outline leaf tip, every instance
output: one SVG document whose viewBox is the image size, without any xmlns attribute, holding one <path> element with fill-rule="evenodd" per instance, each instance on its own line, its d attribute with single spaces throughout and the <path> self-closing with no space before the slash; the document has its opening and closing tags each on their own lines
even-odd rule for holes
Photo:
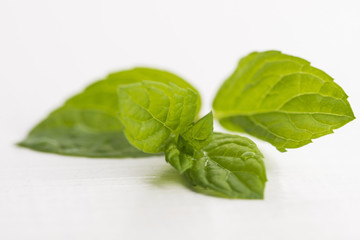
<svg viewBox="0 0 360 240">
<path fill-rule="evenodd" d="M 277 150 L 283 153 L 288 151 L 285 149 L 287 148 L 282 147 L 277 147 Z"/>
<path fill-rule="evenodd" d="M 18 147 L 25 147 L 24 141 L 19 141 L 21 142 L 16 142 L 14 145 Z"/>
</svg>

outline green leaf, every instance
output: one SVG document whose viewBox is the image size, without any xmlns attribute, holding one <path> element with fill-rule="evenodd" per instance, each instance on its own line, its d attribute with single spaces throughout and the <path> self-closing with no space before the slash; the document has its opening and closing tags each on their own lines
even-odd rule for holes
<svg viewBox="0 0 360 240">
<path fill-rule="evenodd" d="M 345 93 L 341 87 L 334 82 L 332 78 L 322 71 L 313 67 L 304 59 L 287 55 L 277 51 L 269 51 L 265 52 L 254 52 L 241 59 L 236 70 L 224 83 L 219 90 L 213 102 L 213 107 L 215 114 L 221 125 L 230 130 L 248 133 L 271 143 L 281 151 L 285 151 L 288 148 L 298 148 L 311 142 L 311 140 L 333 132 L 333 129 L 341 127 L 355 118 Z"/>
<path fill-rule="evenodd" d="M 255 144 L 247 138 L 234 135 L 219 133 L 214 133 L 210 142 L 206 146 L 201 149 L 192 148 L 190 144 L 179 144 L 177 149 L 173 145 L 169 145 L 170 150 L 166 152 L 166 157 L 169 159 L 168 162 L 178 162 L 182 168 L 174 167 L 184 174 L 186 178 L 192 185 L 200 187 L 199 191 L 225 197 L 233 198 L 256 199 L 262 199 L 264 195 L 265 182 L 267 181 L 264 163 L 262 159 L 263 157 Z"/>
<path fill-rule="evenodd" d="M 193 122 L 196 116 L 198 94 L 189 88 L 185 89 L 173 84 L 166 84 L 149 81 L 143 81 L 143 82 L 119 87 L 119 102 L 120 106 L 119 117 L 124 127 L 125 134 L 129 142 L 137 148 L 144 152 L 151 153 L 165 152 L 165 146 L 171 141 L 178 138 L 179 134 L 186 130 L 189 125 Z"/>
<path fill-rule="evenodd" d="M 144 68 L 136 68 L 132 69 L 111 74 L 105 79 L 96 82 L 87 87 L 84 91 L 67 100 L 64 105 L 55 110 L 35 127 L 31 131 L 26 138 L 18 145 L 35 150 L 60 154 L 91 157 L 145 157 L 149 155 L 140 151 L 128 143 L 123 131 L 123 127 L 117 116 L 119 111 L 119 102 L 117 94 L 118 86 L 148 80 L 161 82 L 166 84 L 173 83 L 185 88 L 190 88 L 197 92 L 189 83 L 177 76 L 168 72 L 154 69 Z M 196 107 L 197 113 L 200 108 L 200 98 L 197 98 Z"/>
<path fill-rule="evenodd" d="M 102 114 L 97 111 L 91 110 L 74 109 L 69 107 L 65 107 L 59 109 L 51 114 L 46 120 L 42 122 L 32 130 L 27 138 L 18 145 L 30 148 L 34 150 L 61 154 L 66 155 L 94 157 L 147 157 L 148 155 L 139 151 L 129 144 L 122 131 L 122 127 L 117 118 L 104 113 Z"/>
<path fill-rule="evenodd" d="M 213 133 L 213 116 L 212 112 L 210 112 L 198 121 L 190 126 L 185 132 L 181 134 L 185 141 L 190 142 L 193 146 L 197 148 L 201 148 L 207 145 L 211 139 L 211 137 Z"/>
</svg>

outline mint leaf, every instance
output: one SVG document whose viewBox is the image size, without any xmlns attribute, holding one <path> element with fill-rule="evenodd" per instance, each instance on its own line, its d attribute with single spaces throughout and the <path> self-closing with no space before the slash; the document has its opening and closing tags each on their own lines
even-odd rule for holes
<svg viewBox="0 0 360 240">
<path fill-rule="evenodd" d="M 156 153 L 165 151 L 165 146 L 171 141 L 178 138 L 179 134 L 186 130 L 196 117 L 197 105 L 199 95 L 194 91 L 190 89 L 185 89 L 173 84 L 166 84 L 149 81 L 143 81 L 143 82 L 119 87 L 119 117 L 124 127 L 124 131 L 127 138 L 132 145 L 144 152 L 151 153 Z"/>
<path fill-rule="evenodd" d="M 118 118 L 119 102 L 117 94 L 118 86 L 148 80 L 160 82 L 167 84 L 173 83 L 185 88 L 190 88 L 194 91 L 197 92 L 189 83 L 177 76 L 168 72 L 147 68 L 135 68 L 133 69 L 110 74 L 106 79 L 98 81 L 88 86 L 85 90 L 66 101 L 64 105 L 55 110 L 46 118 L 33 128 L 28 135 L 19 145 L 25 147 L 35 150 L 66 155 L 93 157 L 115 157 L 119 158 L 128 157 L 145 157 L 149 155 L 140 151 L 128 143 L 123 131 L 123 127 Z M 196 105 L 196 113 L 200 108 L 200 98 L 197 98 Z"/>
<path fill-rule="evenodd" d="M 70 107 L 63 107 L 50 114 L 47 119 L 42 122 L 32 130 L 27 138 L 18 145 L 40 151 L 67 155 L 93 157 L 147 157 L 149 155 L 138 150 L 128 143 L 118 119 L 108 114 L 92 110 L 75 109 Z"/>
<path fill-rule="evenodd" d="M 281 151 L 286 151 L 287 148 L 298 148 L 311 142 L 311 140 L 333 132 L 333 129 L 341 127 L 355 118 L 345 93 L 341 87 L 334 82 L 332 78 L 322 71 L 313 67 L 304 59 L 287 55 L 277 51 L 268 51 L 266 52 L 254 52 L 241 59 L 236 70 L 222 85 L 215 98 L 213 104 L 215 116 L 223 127 L 234 131 L 245 132 L 269 142 Z"/>
<path fill-rule="evenodd" d="M 251 199 L 262 199 L 264 195 L 264 191 L 266 179 L 265 167 L 262 159 L 262 155 L 254 143 L 247 138 L 228 134 L 218 133 L 214 133 L 209 143 L 201 149 L 192 148 L 191 143 L 178 145 L 178 149 L 175 149 L 174 145 L 169 146 L 172 149 L 166 152 L 166 157 L 171 164 L 178 170 L 184 174 L 186 178 L 192 185 L 200 187 L 199 191 L 205 191 L 201 189 L 206 189 L 205 193 L 209 193 L 213 195 L 218 195 L 223 197 Z M 176 167 L 177 161 L 181 167 Z"/>
<path fill-rule="evenodd" d="M 213 116 L 212 112 L 210 112 L 198 121 L 190 126 L 185 132 L 181 134 L 185 141 L 190 142 L 193 146 L 197 148 L 201 148 L 207 145 L 210 140 L 213 133 Z"/>
<path fill-rule="evenodd" d="M 263 198 L 266 179 L 265 167 L 262 159 L 262 155 L 254 143 L 247 138 L 228 134 L 218 133 L 213 133 L 213 118 L 211 112 L 190 126 L 185 132 L 181 134 L 177 142 L 171 142 L 167 146 L 165 153 L 166 161 L 181 173 L 183 173 L 188 181 L 193 185 L 198 186 L 202 189 L 206 189 L 208 193 L 233 198 L 259 199 Z"/>
</svg>

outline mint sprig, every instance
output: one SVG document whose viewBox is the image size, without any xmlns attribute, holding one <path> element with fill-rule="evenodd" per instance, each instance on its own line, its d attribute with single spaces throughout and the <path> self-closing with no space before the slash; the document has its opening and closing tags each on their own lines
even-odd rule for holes
<svg viewBox="0 0 360 240">
<path fill-rule="evenodd" d="M 82 92 L 69 99 L 65 103 L 37 125 L 19 145 L 36 150 L 67 155 L 94 157 L 148 157 L 152 154 L 165 154 L 165 160 L 181 174 L 200 192 L 229 198 L 262 199 L 267 179 L 262 155 L 254 142 L 247 138 L 235 135 L 213 132 L 213 116 L 212 111 L 197 121 L 201 101 L 198 91 L 183 79 L 171 73 L 159 70 L 146 68 L 137 68 L 111 74 L 106 79 L 93 83 Z M 244 132 L 269 142 L 282 152 L 290 148 L 296 148 L 306 145 L 314 139 L 325 135 L 355 119 L 346 95 L 342 88 L 334 82 L 332 78 L 324 72 L 311 66 L 308 61 L 276 51 L 253 52 L 241 59 L 234 73 L 223 83 L 214 100 L 213 105 L 215 116 L 223 127 L 233 131 Z"/>
<path fill-rule="evenodd" d="M 166 161 L 181 173 L 185 175 L 187 180 L 193 185 L 209 190 L 218 195 L 234 198 L 262 199 L 266 180 L 263 156 L 252 141 L 243 137 L 219 133 L 213 133 L 213 117 L 211 112 L 194 123 L 196 115 L 196 105 L 198 94 L 189 89 L 183 89 L 173 84 L 169 85 L 147 81 L 137 84 L 133 84 L 119 87 L 119 104 L 120 110 L 119 117 L 124 127 L 124 132 L 130 143 L 140 150 L 149 153 L 165 152 Z"/>
</svg>

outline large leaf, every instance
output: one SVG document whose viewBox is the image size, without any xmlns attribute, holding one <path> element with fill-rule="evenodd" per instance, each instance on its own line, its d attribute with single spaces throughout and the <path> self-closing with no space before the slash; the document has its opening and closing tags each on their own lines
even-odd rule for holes
<svg viewBox="0 0 360 240">
<path fill-rule="evenodd" d="M 332 78 L 322 71 L 313 67 L 304 59 L 287 55 L 277 51 L 269 51 L 265 52 L 254 52 L 241 59 L 236 70 L 222 85 L 215 98 L 213 104 L 215 115 L 221 125 L 230 130 L 248 133 L 271 143 L 281 151 L 285 151 L 288 148 L 298 148 L 311 142 L 311 140 L 330 133 L 354 119 L 353 113 L 345 93 L 340 86 L 335 83 Z"/>
<path fill-rule="evenodd" d="M 195 119 L 199 95 L 189 88 L 182 88 L 174 84 L 166 84 L 149 81 L 142 81 L 144 82 L 128 85 L 119 86 L 119 102 L 120 106 L 119 117 L 124 127 L 125 134 L 130 143 L 142 151 L 149 153 L 154 153 L 163 152 L 167 144 L 178 137 L 180 133 L 184 132 Z"/>
<path fill-rule="evenodd" d="M 19 145 L 36 150 L 61 154 L 70 155 L 92 157 L 143 157 L 148 155 L 138 150 L 129 144 L 123 132 L 123 127 L 118 119 L 119 106 L 117 92 L 118 86 L 148 80 L 160 82 L 167 84 L 172 83 L 185 88 L 190 88 L 197 92 L 189 83 L 177 76 L 168 72 L 154 69 L 144 68 L 137 68 L 111 74 L 105 80 L 101 80 L 90 85 L 82 93 L 78 94 L 66 101 L 64 105 L 54 111 L 45 119 L 38 124 Z M 200 98 L 197 98 L 196 107 L 197 113 L 200 108 Z"/>
<path fill-rule="evenodd" d="M 122 127 L 117 118 L 105 113 L 101 114 L 97 111 L 93 110 L 74 109 L 69 107 L 64 107 L 54 112 L 44 121 L 34 128 L 29 135 L 20 145 L 36 150 L 61 154 L 65 155 L 69 155 L 93 157 L 145 157 L 148 155 L 141 152 L 129 144 L 122 130 Z"/>
<path fill-rule="evenodd" d="M 186 178 L 191 184 L 206 190 L 206 193 L 232 198 L 257 199 L 262 199 L 264 195 L 265 182 L 267 181 L 264 163 L 262 159 L 262 155 L 254 143 L 247 138 L 234 135 L 219 133 L 214 133 L 209 143 L 201 149 L 192 148 L 190 144 L 179 144 L 177 149 L 173 144 L 169 144 L 169 148 L 166 153 L 167 161 L 184 174 Z"/>
</svg>

